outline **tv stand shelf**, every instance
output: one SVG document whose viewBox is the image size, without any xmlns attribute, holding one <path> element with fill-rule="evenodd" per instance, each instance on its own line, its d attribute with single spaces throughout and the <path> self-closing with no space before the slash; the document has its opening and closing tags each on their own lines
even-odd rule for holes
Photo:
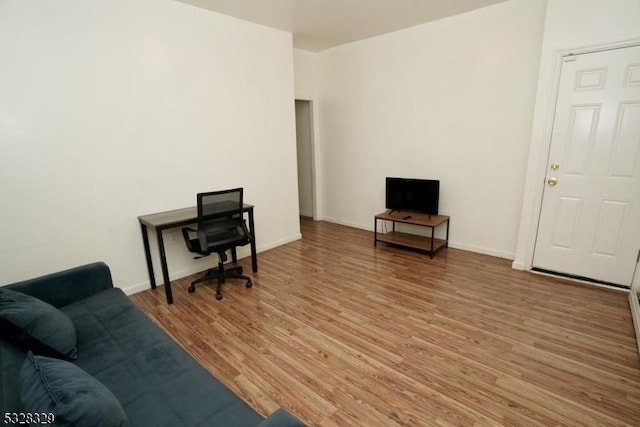
<svg viewBox="0 0 640 427">
<path fill-rule="evenodd" d="M 377 242 L 382 242 L 399 246 L 422 250 L 430 253 L 430 258 L 440 249 L 444 247 L 448 247 L 450 217 L 442 215 L 431 215 L 412 212 L 392 210 L 388 210 L 375 216 L 374 223 L 374 246 L 377 246 Z M 431 229 L 431 237 L 395 231 L 396 223 L 402 223 L 426 227 Z M 378 222 L 379 220 L 392 222 L 392 231 L 385 233 L 378 233 Z M 442 225 L 446 225 L 446 239 L 441 239 L 435 238 L 435 229 Z"/>
</svg>

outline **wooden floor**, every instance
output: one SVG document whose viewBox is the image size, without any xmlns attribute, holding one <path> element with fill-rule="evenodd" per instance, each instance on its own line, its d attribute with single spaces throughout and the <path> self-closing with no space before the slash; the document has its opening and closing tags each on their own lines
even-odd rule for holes
<svg viewBox="0 0 640 427">
<path fill-rule="evenodd" d="M 190 352 L 203 365 L 263 415 L 283 406 L 308 424 L 324 426 L 535 425 L 570 425 L 583 426 L 640 425 L 640 366 L 627 294 L 510 269 L 510 261 L 449 248 L 442 250 L 432 261 L 427 255 L 380 244 L 374 249 L 372 233 L 328 223 L 302 220 L 303 239 L 259 254 L 259 273 L 254 274 L 254 287 L 247 290 L 242 282 L 224 284 L 222 301 L 215 301 L 213 286 L 203 285 L 192 295 L 186 289 L 192 277 L 173 282 L 175 304 L 167 306 L 162 287 L 131 296 L 132 300 Z M 249 258 L 240 262 L 250 272 Z"/>
</svg>

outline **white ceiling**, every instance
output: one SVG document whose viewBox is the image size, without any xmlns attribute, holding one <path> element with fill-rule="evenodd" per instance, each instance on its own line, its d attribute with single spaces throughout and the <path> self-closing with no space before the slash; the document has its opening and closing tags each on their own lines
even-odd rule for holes
<svg viewBox="0 0 640 427">
<path fill-rule="evenodd" d="M 413 26 L 495 4 L 507 0 L 177 0 L 179 1 L 245 20 L 287 31 L 293 33 L 293 43 L 295 48 L 317 52 L 332 47 Z"/>
</svg>

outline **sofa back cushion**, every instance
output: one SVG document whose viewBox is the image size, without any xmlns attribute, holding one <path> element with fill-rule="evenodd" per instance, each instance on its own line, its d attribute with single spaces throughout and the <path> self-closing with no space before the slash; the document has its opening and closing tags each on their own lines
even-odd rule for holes
<svg viewBox="0 0 640 427">
<path fill-rule="evenodd" d="M 37 424 L 53 424 L 57 426 L 92 427 L 123 427 L 129 425 L 127 417 L 119 401 L 104 385 L 74 364 L 63 360 L 39 356 L 35 356 L 30 351 L 23 364 L 19 375 L 21 388 L 21 399 L 25 412 L 39 418 L 33 421 Z"/>
<path fill-rule="evenodd" d="M 61 311 L 49 304 L 34 297 L 0 286 L 0 333 L 3 338 L 14 342 L 25 350 L 30 350 L 39 355 L 72 360 L 77 357 L 76 332 L 73 322 Z"/>
<path fill-rule="evenodd" d="M 0 339 L 0 362 L 1 366 L 0 373 L 0 414 L 23 412 L 20 400 L 19 372 L 27 353 L 13 343 L 1 338 Z"/>
</svg>

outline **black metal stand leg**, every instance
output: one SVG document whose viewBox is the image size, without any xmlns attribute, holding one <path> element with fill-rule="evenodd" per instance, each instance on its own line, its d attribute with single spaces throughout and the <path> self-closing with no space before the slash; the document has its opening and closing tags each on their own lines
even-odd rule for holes
<svg viewBox="0 0 640 427">
<path fill-rule="evenodd" d="M 448 222 L 451 220 L 447 219 L 446 226 L 446 238 L 445 247 L 448 247 L 449 239 L 449 227 L 450 223 Z"/>
<path fill-rule="evenodd" d="M 378 246 L 377 245 L 377 220 L 378 219 L 374 218 L 374 247 Z"/>
<path fill-rule="evenodd" d="M 233 247 L 232 249 L 231 247 L 232 262 L 235 263 L 237 262 L 237 252 L 235 247 Z"/>
<path fill-rule="evenodd" d="M 435 227 L 431 227 L 431 245 L 430 258 L 433 259 L 434 253 L 434 245 L 435 231 Z"/>
<path fill-rule="evenodd" d="M 162 270 L 165 289 L 167 303 L 172 305 L 173 300 L 170 281 L 169 276 L 165 250 L 163 241 L 162 230 L 157 230 L 157 238 Z"/>
<path fill-rule="evenodd" d="M 141 231 L 143 242 L 148 272 L 151 288 L 154 289 L 156 288 L 156 284 L 151 255 L 150 251 L 150 247 L 147 228 L 144 224 L 141 223 Z"/>
<path fill-rule="evenodd" d="M 252 269 L 253 273 L 258 271 L 257 258 L 256 242 L 254 228 L 254 224 L 253 209 L 249 209 L 249 224 L 251 240 L 250 246 L 251 248 Z"/>
</svg>

